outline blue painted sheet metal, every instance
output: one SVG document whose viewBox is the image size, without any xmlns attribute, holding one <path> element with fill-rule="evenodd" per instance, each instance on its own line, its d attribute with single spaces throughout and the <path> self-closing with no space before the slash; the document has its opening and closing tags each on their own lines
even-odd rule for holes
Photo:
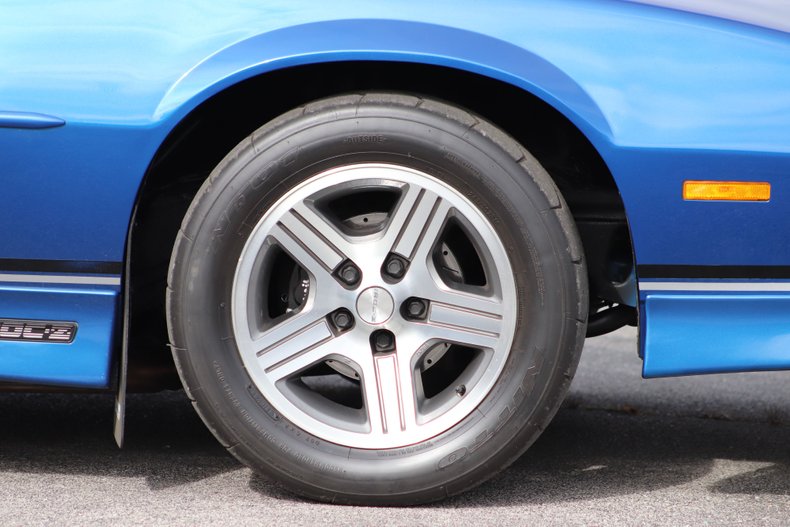
<svg viewBox="0 0 790 527">
<path fill-rule="evenodd" d="M 713 285 L 722 289 L 731 289 L 737 291 L 673 291 L 670 282 L 657 287 L 656 291 L 642 290 L 642 318 L 645 322 L 641 329 L 640 340 L 643 357 L 643 377 L 654 377 L 746 371 L 790 369 L 790 282 L 766 283 L 744 282 L 726 284 L 718 283 Z"/>
<path fill-rule="evenodd" d="M 277 2 L 174 0 L 165 4 L 148 0 L 123 5 L 87 0 L 76 3 L 39 0 L 6 6 L 0 23 L 0 110 L 52 114 L 67 120 L 67 126 L 48 130 L 0 130 L 0 158 L 4 188 L 13 188 L 17 199 L 0 211 L 0 224 L 9 235 L 0 248 L 0 258 L 121 260 L 135 193 L 157 148 L 181 118 L 212 94 L 246 78 L 289 66 L 344 60 L 373 60 L 419 62 L 463 69 L 503 80 L 545 99 L 575 123 L 597 147 L 613 173 L 626 203 L 638 263 L 749 264 L 790 263 L 790 244 L 776 244 L 778 233 L 790 230 L 790 219 L 783 211 L 784 185 L 790 166 L 790 35 L 739 23 L 650 6 L 607 0 L 496 0 L 482 4 L 474 0 L 367 2 L 348 0 L 326 3 L 304 0 Z M 769 181 L 776 186 L 775 199 L 758 207 L 744 204 L 689 204 L 679 199 L 682 178 Z"/>
<path fill-rule="evenodd" d="M 151 159 L 139 152 L 153 152 L 159 144 L 146 131 L 109 126 L 75 125 L 68 122 L 64 127 L 41 130 L 0 129 L 0 183 L 7 198 L 0 209 L 0 259 L 122 261 L 131 211 L 142 177 Z"/>
<path fill-rule="evenodd" d="M 71 282 L 92 281 L 102 284 L 108 280 L 119 281 L 118 277 L 86 277 L 82 280 L 77 280 L 73 277 L 51 277 L 48 283 L 0 281 L 0 319 L 77 322 L 78 328 L 74 341 L 70 344 L 58 343 L 0 341 L 0 381 L 6 381 L 94 388 L 108 388 L 111 383 L 110 375 L 113 346 L 113 330 L 118 302 L 119 287 L 115 285 L 90 285 L 50 283 L 62 278 Z M 40 275 L 30 280 L 46 279 L 46 275 Z"/>
</svg>

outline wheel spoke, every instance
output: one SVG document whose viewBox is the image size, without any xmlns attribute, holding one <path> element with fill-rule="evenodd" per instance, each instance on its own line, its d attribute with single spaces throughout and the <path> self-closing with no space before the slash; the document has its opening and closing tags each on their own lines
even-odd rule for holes
<svg viewBox="0 0 790 527">
<path fill-rule="evenodd" d="M 329 220 L 304 202 L 298 202 L 292 209 L 292 214 L 301 221 L 304 225 L 308 226 L 319 239 L 315 241 L 330 248 L 334 251 L 345 257 L 354 260 L 354 254 L 357 250 L 356 245 L 347 239 L 333 226 Z"/>
<path fill-rule="evenodd" d="M 387 240 L 390 244 L 391 251 L 400 255 L 409 260 L 420 258 L 423 253 L 431 248 L 440 233 L 450 207 L 449 203 L 430 191 L 410 186 L 401 200 L 400 204 L 394 214 L 388 229 Z"/>
<path fill-rule="evenodd" d="M 402 433 L 416 426 L 413 378 L 408 369 L 403 369 L 395 353 L 385 355 L 371 355 L 369 360 L 363 361 L 362 369 L 363 387 L 368 417 L 371 427 L 371 433 L 375 435 Z"/>
<path fill-rule="evenodd" d="M 448 201 L 440 200 L 434 210 L 432 215 L 428 221 L 424 226 L 421 237 L 418 242 L 418 244 L 413 253 L 412 258 L 412 262 L 423 262 L 428 259 L 432 250 L 444 227 L 445 222 L 452 207 Z"/>
<path fill-rule="evenodd" d="M 295 261 L 312 275 L 319 289 L 325 289 L 327 294 L 338 284 L 331 275 L 332 268 L 328 268 L 326 264 L 318 257 L 314 251 L 307 247 L 303 240 L 299 240 L 294 233 L 279 225 L 271 228 L 270 236 L 275 239 L 278 245 L 289 254 Z"/>
<path fill-rule="evenodd" d="M 336 269 L 340 263 L 350 257 L 353 247 L 325 219 L 303 203 L 299 203 L 280 218 L 278 228 L 289 240 L 284 243 L 289 243 L 288 251 L 295 245 L 299 246 L 296 250 L 307 255 L 312 260 L 330 273 Z M 283 242 L 278 236 L 278 241 Z"/>
<path fill-rule="evenodd" d="M 273 373 L 278 379 L 291 374 L 319 359 L 318 355 L 330 353 L 327 343 L 331 342 L 335 337 L 326 318 L 317 316 L 313 313 L 299 313 L 262 334 L 251 343 L 256 352 L 260 365 L 267 374 Z"/>
<path fill-rule="evenodd" d="M 475 294 L 458 291 L 446 290 L 437 288 L 426 296 L 432 301 L 422 331 L 427 340 L 438 339 L 477 347 L 494 348 L 503 330 L 503 312 L 501 303 L 494 299 Z"/>
<path fill-rule="evenodd" d="M 392 249 L 406 225 L 412 216 L 415 207 L 420 201 L 426 191 L 415 185 L 405 185 L 405 190 L 392 214 L 387 230 L 383 240 L 387 250 Z"/>
<path fill-rule="evenodd" d="M 502 323 L 501 317 L 489 313 L 473 311 L 449 305 L 434 303 L 431 307 L 427 321 L 431 329 L 429 332 L 434 338 L 477 347 L 494 348 L 500 336 Z"/>
</svg>

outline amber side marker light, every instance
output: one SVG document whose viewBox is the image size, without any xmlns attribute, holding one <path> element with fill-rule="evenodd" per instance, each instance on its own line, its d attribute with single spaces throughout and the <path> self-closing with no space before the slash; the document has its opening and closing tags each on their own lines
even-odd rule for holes
<svg viewBox="0 0 790 527">
<path fill-rule="evenodd" d="M 685 181 L 683 185 L 683 200 L 702 200 L 709 201 L 713 200 L 724 201 L 750 201 L 755 202 L 770 201 L 771 187 L 770 183 L 764 182 L 744 182 L 722 181 Z"/>
</svg>

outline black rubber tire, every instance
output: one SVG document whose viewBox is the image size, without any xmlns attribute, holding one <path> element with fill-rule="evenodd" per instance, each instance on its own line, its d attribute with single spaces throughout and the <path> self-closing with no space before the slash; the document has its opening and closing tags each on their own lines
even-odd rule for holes
<svg viewBox="0 0 790 527">
<path fill-rule="evenodd" d="M 183 221 L 171 258 L 167 304 L 169 333 L 176 364 L 188 394 L 203 420 L 223 445 L 244 464 L 279 481 L 298 494 L 321 501 L 362 504 L 414 504 L 437 500 L 474 487 L 507 467 L 532 444 L 556 412 L 568 388 L 578 361 L 586 329 L 588 291 L 582 249 L 571 214 L 551 179 L 537 161 L 514 140 L 489 123 L 465 110 L 432 100 L 398 94 L 368 93 L 327 98 L 294 110 L 269 123 L 241 142 L 215 169 L 199 191 Z M 248 376 L 235 346 L 229 306 L 236 261 L 254 224 L 276 200 L 300 181 L 330 167 L 357 162 L 381 162 L 405 165 L 432 175 L 460 190 L 488 217 L 511 257 L 519 296 L 517 329 L 508 362 L 496 384 L 474 413 L 449 430 L 417 445 L 383 451 L 349 448 L 319 439 L 294 426 L 273 409 Z"/>
</svg>

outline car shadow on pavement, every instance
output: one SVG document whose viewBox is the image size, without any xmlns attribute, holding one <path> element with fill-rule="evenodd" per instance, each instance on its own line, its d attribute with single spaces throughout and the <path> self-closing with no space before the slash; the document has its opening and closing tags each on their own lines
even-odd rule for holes
<svg viewBox="0 0 790 527">
<path fill-rule="evenodd" d="M 0 473 L 11 472 L 143 478 L 152 490 L 163 489 L 205 479 L 240 468 L 239 463 L 222 448 L 202 423 L 182 391 L 130 396 L 127 405 L 126 439 L 124 449 L 118 449 L 112 436 L 114 396 L 105 394 L 30 394 L 14 393 L 0 394 Z"/>
<path fill-rule="evenodd" d="M 766 424 L 671 416 L 639 415 L 623 412 L 566 408 L 562 410 L 536 443 L 504 474 L 472 492 L 450 500 L 448 506 L 535 504 L 594 499 L 647 492 L 680 485 L 704 478 L 710 479 L 715 464 L 730 461 L 748 461 L 762 466 L 757 469 L 705 484 L 709 492 L 739 494 L 790 494 L 790 427 Z"/>
<path fill-rule="evenodd" d="M 702 479 L 710 493 L 790 495 L 790 430 L 789 426 L 685 417 L 637 414 L 565 407 L 538 440 L 510 469 L 477 489 L 434 506 L 456 508 L 539 504 L 627 495 L 677 486 Z M 3 473 L 56 474 L 143 478 L 150 489 L 161 490 L 244 469 L 219 445 L 194 412 L 182 391 L 130 396 L 128 409 L 126 447 L 118 450 L 111 435 L 113 398 L 108 395 L 56 394 L 0 394 L 0 479 Z M 267 479 L 253 474 L 248 481 L 251 489 L 269 498 L 301 501 Z M 723 460 L 754 462 L 746 469 L 717 480 L 709 475 L 716 464 Z"/>
<path fill-rule="evenodd" d="M 770 494 L 786 496 L 790 494 L 788 487 L 789 472 L 790 466 L 786 464 L 775 464 L 723 479 L 711 487 L 711 491 L 728 494 L 743 494 L 760 495 Z"/>
</svg>

